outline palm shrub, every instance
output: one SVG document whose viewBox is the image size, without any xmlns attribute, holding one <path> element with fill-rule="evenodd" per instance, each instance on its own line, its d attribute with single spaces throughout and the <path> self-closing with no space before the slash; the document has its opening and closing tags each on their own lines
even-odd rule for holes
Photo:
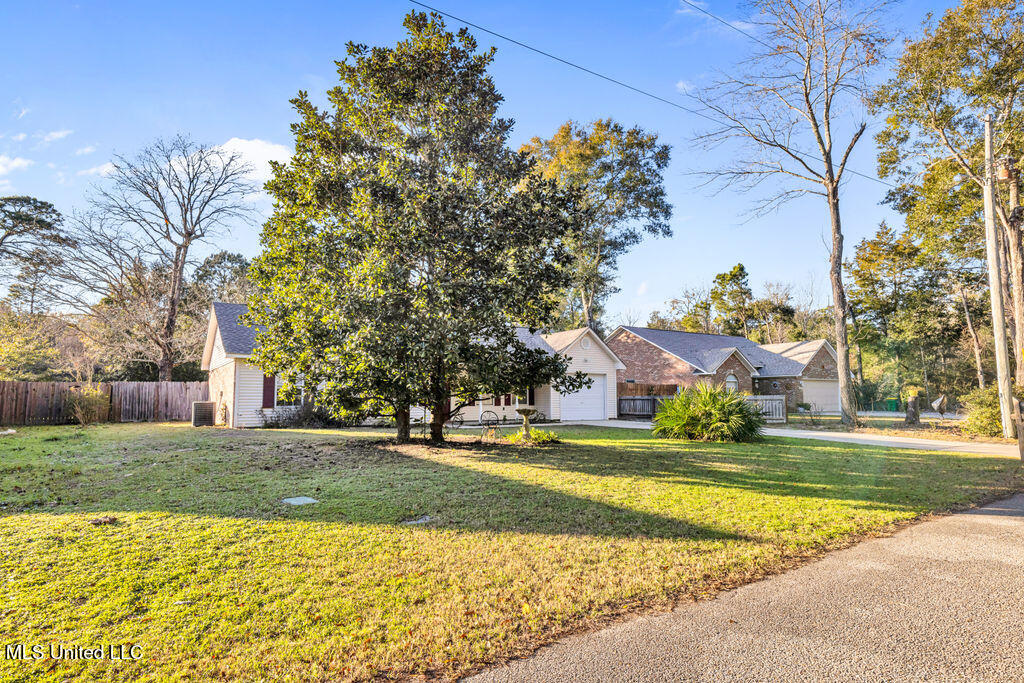
<svg viewBox="0 0 1024 683">
<path fill-rule="evenodd" d="M 709 441 L 749 442 L 761 439 L 765 421 L 758 407 L 744 399 L 741 394 L 721 387 L 701 383 L 682 390 L 679 394 L 662 402 L 654 418 L 653 434 L 657 437 Z"/>
</svg>

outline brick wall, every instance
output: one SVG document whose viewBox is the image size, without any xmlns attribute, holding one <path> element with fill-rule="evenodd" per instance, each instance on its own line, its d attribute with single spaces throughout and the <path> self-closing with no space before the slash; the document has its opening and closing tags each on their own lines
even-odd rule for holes
<svg viewBox="0 0 1024 683">
<path fill-rule="evenodd" d="M 838 379 L 838 370 L 836 361 L 826 347 L 823 345 L 807 364 L 802 374 L 802 377 L 813 379 Z"/>
<path fill-rule="evenodd" d="M 613 337 L 605 341 L 627 368 L 617 372 L 618 382 L 625 382 L 631 380 L 638 383 L 659 384 L 675 384 L 688 387 L 699 381 L 711 381 L 717 384 L 723 384 L 730 373 L 735 375 L 741 392 L 754 393 L 751 375 L 746 366 L 737 358 L 735 353 L 725 361 L 712 377 L 696 374 L 693 366 L 624 329 Z"/>
<path fill-rule="evenodd" d="M 754 382 L 754 393 L 761 395 L 785 394 L 787 398 L 787 407 L 792 410 L 804 400 L 802 386 L 799 378 L 760 378 Z M 826 347 L 823 345 L 806 365 L 800 378 L 819 379 L 837 379 L 838 373 L 836 361 Z"/>
<path fill-rule="evenodd" d="M 627 369 L 617 371 L 617 382 L 625 382 L 631 380 L 639 383 L 688 385 L 694 383 L 694 369 L 691 365 L 664 351 L 625 329 L 604 342 L 619 358 Z"/>
<path fill-rule="evenodd" d="M 803 391 L 799 378 L 775 377 L 770 378 L 759 378 L 755 381 L 753 393 L 760 395 L 786 395 L 786 404 L 788 409 L 795 410 L 798 403 L 803 402 Z"/>
<path fill-rule="evenodd" d="M 742 393 L 753 393 L 752 377 L 749 370 L 737 356 L 735 351 L 716 371 L 712 379 L 713 383 L 717 385 L 724 385 L 729 374 L 733 374 L 736 378 L 738 382 L 738 390 Z"/>
</svg>

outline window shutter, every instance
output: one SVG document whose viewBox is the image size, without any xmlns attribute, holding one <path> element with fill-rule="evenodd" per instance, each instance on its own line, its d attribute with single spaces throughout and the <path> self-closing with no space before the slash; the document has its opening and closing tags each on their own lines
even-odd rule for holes
<svg viewBox="0 0 1024 683">
<path fill-rule="evenodd" d="M 533 386 L 530 386 L 528 390 L 528 402 L 527 400 L 528 405 L 535 405 L 535 390 Z"/>
<path fill-rule="evenodd" d="M 263 379 L 263 387 L 262 408 L 275 408 L 276 383 L 276 379 L 275 375 L 265 375 Z"/>
<path fill-rule="evenodd" d="M 511 406 L 512 404 L 512 399 L 511 394 L 506 394 L 504 397 L 504 405 L 507 406 Z"/>
</svg>

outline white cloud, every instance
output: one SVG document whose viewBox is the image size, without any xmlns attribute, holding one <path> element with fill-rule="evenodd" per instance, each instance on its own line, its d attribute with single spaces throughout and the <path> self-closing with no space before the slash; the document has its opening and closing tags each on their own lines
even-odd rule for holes
<svg viewBox="0 0 1024 683">
<path fill-rule="evenodd" d="M 34 162 L 31 160 L 19 157 L 9 157 L 5 155 L 0 155 L 0 175 L 5 175 L 10 172 L 23 169 L 31 166 Z"/>
<path fill-rule="evenodd" d="M 17 141 L 19 142 L 25 140 L 27 136 L 27 134 L 22 132 L 11 136 L 12 141 Z"/>
<path fill-rule="evenodd" d="M 91 154 L 96 151 L 96 147 L 91 145 L 77 149 L 74 154 L 79 156 Z"/>
<path fill-rule="evenodd" d="M 692 4 L 684 2 L 680 0 L 679 7 L 674 11 L 678 15 L 690 15 L 698 17 L 709 23 L 717 24 L 718 28 L 723 26 L 707 13 L 700 11 L 691 5 L 695 5 L 702 10 L 707 10 L 708 4 L 699 0 L 692 0 Z M 727 20 L 723 19 L 729 26 L 740 31 L 748 33 L 757 29 L 756 25 L 750 22 L 741 20 Z"/>
<path fill-rule="evenodd" d="M 688 94 L 695 88 L 691 82 L 684 80 L 679 80 L 675 85 L 676 90 L 681 94 Z"/>
<path fill-rule="evenodd" d="M 676 14 L 699 14 L 698 10 L 686 3 L 685 3 L 680 0 L 679 7 L 675 10 Z M 700 0 L 692 0 L 692 4 L 697 6 L 703 9 L 707 9 L 707 3 Z"/>
<path fill-rule="evenodd" d="M 291 156 L 291 150 L 286 146 L 259 139 L 244 139 L 235 137 L 220 145 L 223 150 L 237 154 L 253 168 L 249 179 L 262 184 L 271 178 L 270 161 L 287 162 Z"/>
<path fill-rule="evenodd" d="M 647 293 L 648 289 L 648 281 L 642 281 L 638 287 L 636 291 L 636 296 L 643 296 Z"/>
<path fill-rule="evenodd" d="M 43 143 L 50 143 L 64 138 L 72 134 L 74 130 L 66 129 L 52 131 L 41 136 Z"/>
<path fill-rule="evenodd" d="M 104 176 L 108 175 L 114 168 L 113 164 L 109 162 L 90 168 L 78 171 L 76 175 L 83 176 L 91 176 L 95 175 Z"/>
</svg>

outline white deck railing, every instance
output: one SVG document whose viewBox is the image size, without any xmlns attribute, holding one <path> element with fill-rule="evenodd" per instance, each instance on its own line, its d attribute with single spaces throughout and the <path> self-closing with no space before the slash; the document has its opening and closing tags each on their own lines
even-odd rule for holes
<svg viewBox="0 0 1024 683">
<path fill-rule="evenodd" d="M 784 423 L 787 421 L 786 404 L 786 399 L 785 395 L 753 395 L 744 397 L 748 401 L 758 405 L 767 423 L 772 424 Z"/>
</svg>

